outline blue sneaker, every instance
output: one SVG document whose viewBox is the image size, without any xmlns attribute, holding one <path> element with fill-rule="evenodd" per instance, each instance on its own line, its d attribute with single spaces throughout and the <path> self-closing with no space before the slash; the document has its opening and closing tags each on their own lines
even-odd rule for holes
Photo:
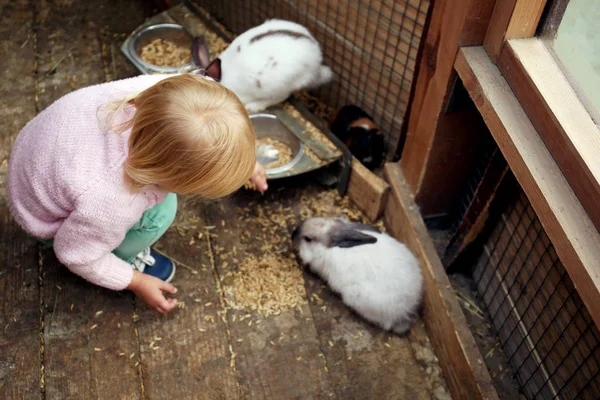
<svg viewBox="0 0 600 400">
<path fill-rule="evenodd" d="M 169 258 L 147 248 L 138 254 L 132 264 L 134 268 L 141 272 L 160 279 L 166 282 L 170 282 L 174 277 L 176 269 L 174 263 Z"/>
</svg>

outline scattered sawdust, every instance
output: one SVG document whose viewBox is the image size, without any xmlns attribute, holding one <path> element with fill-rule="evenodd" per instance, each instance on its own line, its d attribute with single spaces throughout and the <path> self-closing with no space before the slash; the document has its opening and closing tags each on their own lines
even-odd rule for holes
<svg viewBox="0 0 600 400">
<path fill-rule="evenodd" d="M 294 96 L 298 101 L 302 102 L 305 107 L 317 117 L 325 122 L 326 122 L 334 115 L 335 111 L 334 107 L 329 106 L 324 103 L 317 97 L 306 90 L 302 90 L 294 94 Z"/>
<path fill-rule="evenodd" d="M 258 189 L 255 184 L 251 181 L 249 181 L 243 185 L 246 190 L 252 190 L 257 191 Z"/>
<path fill-rule="evenodd" d="M 213 25 L 220 30 L 227 36 L 232 40 L 237 36 L 226 27 L 214 18 L 206 9 L 201 6 L 197 4 L 192 5 L 195 11 L 203 15 L 206 19 L 210 20 Z"/>
<path fill-rule="evenodd" d="M 205 41 L 211 60 L 216 58 L 228 47 L 230 43 L 207 27 L 202 20 L 198 18 L 194 18 L 194 22 L 196 31 L 195 33 L 204 36 Z M 193 7 L 202 14 L 224 33 L 233 39 L 234 35 L 212 17 L 206 10 L 199 6 L 195 5 Z M 191 14 L 186 13 L 186 17 Z"/>
<path fill-rule="evenodd" d="M 223 272 L 220 278 L 228 308 L 239 310 L 252 310 L 264 316 L 277 315 L 292 309 L 301 310 L 301 306 L 307 303 L 307 298 L 302 270 L 291 248 L 289 236 L 294 227 L 303 219 L 314 216 L 341 215 L 353 221 L 368 223 L 367 219 L 350 201 L 347 197 L 341 198 L 335 190 L 327 190 L 308 195 L 298 196 L 294 199 L 283 200 L 278 195 L 268 201 L 257 203 L 251 202 L 248 206 L 236 209 L 236 213 L 239 217 L 241 226 L 247 227 L 240 235 L 241 250 L 236 244 L 228 248 L 218 245 L 214 246 L 214 255 L 220 262 Z M 316 294 L 311 297 L 311 301 L 323 307 L 323 300 Z M 237 319 L 241 321 L 250 318 L 253 314 L 247 314 Z M 383 225 L 380 221 L 378 227 L 383 230 Z M 243 250 L 250 249 L 252 253 Z"/>
<path fill-rule="evenodd" d="M 295 107 L 288 103 L 287 103 L 282 106 L 289 114 L 300 122 L 305 125 L 305 133 L 313 137 L 317 141 L 322 143 L 331 151 L 336 155 L 339 156 L 341 155 L 340 151 L 322 132 L 322 131 L 315 126 L 309 121 L 305 119 L 302 115 Z"/>
<path fill-rule="evenodd" d="M 323 161 L 307 146 L 305 146 L 304 149 L 304 153 L 316 162 L 318 163 L 322 163 Z"/>
<path fill-rule="evenodd" d="M 299 304 L 306 304 L 304 284 L 302 272 L 292 258 L 282 258 L 270 253 L 261 256 L 249 255 L 239 264 L 238 271 L 228 274 L 232 279 L 232 284 L 225 287 L 226 299 L 228 306 L 235 310 L 251 309 L 265 316 L 276 315 L 295 307 Z M 247 324 L 251 326 L 252 320 Z"/>
<path fill-rule="evenodd" d="M 439 400 L 451 400 L 451 396 L 442 372 L 439 361 L 434 352 L 422 320 L 418 320 L 413 326 L 408 334 L 414 356 L 417 363 L 421 365 L 421 368 L 424 373 L 425 381 L 430 390 L 432 399 Z"/>
<path fill-rule="evenodd" d="M 157 66 L 166 66 L 177 67 L 191 62 L 192 58 L 191 49 L 181 47 L 168 40 L 158 38 L 143 47 L 140 56 L 141 59 L 150 64 Z"/>
<path fill-rule="evenodd" d="M 284 165 L 290 162 L 292 158 L 292 151 L 290 147 L 278 140 L 270 138 L 261 138 L 256 141 L 255 147 L 257 151 L 262 145 L 265 150 L 263 151 L 268 151 L 272 153 L 273 157 L 277 157 L 277 160 L 263 166 L 266 169 L 270 169 L 279 167 Z"/>
<path fill-rule="evenodd" d="M 229 45 L 229 43 L 224 40 L 219 36 L 213 32 L 205 28 L 204 35 L 205 40 L 206 44 L 209 54 L 212 58 L 211 59 L 217 58 L 225 50 L 226 50 Z"/>
</svg>

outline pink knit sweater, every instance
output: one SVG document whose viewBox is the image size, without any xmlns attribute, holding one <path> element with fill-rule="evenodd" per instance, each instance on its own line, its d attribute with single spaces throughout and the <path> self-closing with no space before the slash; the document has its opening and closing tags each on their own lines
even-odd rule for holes
<svg viewBox="0 0 600 400">
<path fill-rule="evenodd" d="M 141 217 L 144 211 L 165 199 L 166 194 L 150 188 L 133 195 L 124 180 L 124 162 L 127 156 L 129 131 L 119 134 L 108 132 L 98 123 L 97 108 L 106 103 L 126 98 L 129 94 L 141 92 L 167 76 L 158 76 L 143 76 L 87 87 L 68 94 L 56 101 L 27 124 L 17 137 L 11 152 L 8 173 L 8 195 L 11 212 L 19 225 L 29 233 L 41 239 L 54 238 L 54 249 L 58 259 L 73 272 L 93 283 L 114 290 L 122 290 L 128 286 L 133 276 L 132 267 L 111 253 L 121 243 L 127 232 Z M 131 106 L 124 111 L 123 118 L 130 118 L 136 110 Z"/>
</svg>

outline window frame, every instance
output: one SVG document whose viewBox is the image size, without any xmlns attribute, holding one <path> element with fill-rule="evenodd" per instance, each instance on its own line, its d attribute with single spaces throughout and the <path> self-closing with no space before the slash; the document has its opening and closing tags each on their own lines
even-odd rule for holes
<svg viewBox="0 0 600 400">
<path fill-rule="evenodd" d="M 600 131 L 586 105 L 586 100 L 578 95 L 577 90 L 550 49 L 545 42 L 550 28 L 540 23 L 542 14 L 546 6 L 547 0 L 498 0 L 495 5 L 484 43 L 484 47 L 490 58 L 497 66 L 513 91 L 548 149 L 552 155 L 595 226 L 600 230 L 600 208 L 595 204 L 600 195 Z M 545 32 L 546 39 L 535 37 L 537 31 Z M 565 0 L 558 0 L 560 4 L 566 6 Z M 558 20 L 555 11 L 554 18 Z"/>
</svg>

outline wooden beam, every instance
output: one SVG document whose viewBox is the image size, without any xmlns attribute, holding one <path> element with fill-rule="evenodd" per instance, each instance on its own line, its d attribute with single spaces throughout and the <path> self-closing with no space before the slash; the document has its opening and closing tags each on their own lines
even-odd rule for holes
<svg viewBox="0 0 600 400">
<path fill-rule="evenodd" d="M 429 155 L 430 160 L 427 166 L 427 170 L 419 191 L 416 195 L 416 201 L 421 209 L 421 213 L 425 216 L 446 214 L 456 203 L 457 198 L 464 188 L 467 181 L 469 172 L 473 167 L 473 162 L 476 156 L 479 139 L 482 134 L 487 134 L 485 125 L 476 109 L 471 111 L 450 112 L 440 115 L 435 139 Z"/>
<path fill-rule="evenodd" d="M 497 395 L 486 367 L 450 283 L 412 196 L 410 188 L 402 173 L 400 166 L 396 163 L 388 163 L 385 168 L 385 176 L 391 186 L 391 192 L 385 211 L 385 222 L 388 232 L 409 247 L 420 260 L 424 277 L 425 291 L 422 316 L 452 395 L 455 399 L 498 399 Z"/>
<path fill-rule="evenodd" d="M 596 227 L 600 230 L 600 208 L 597 203 L 600 196 L 600 130 L 591 117 L 545 45 L 538 39 L 510 40 L 499 58 L 498 65 L 537 131 L 554 157 Z"/>
<path fill-rule="evenodd" d="M 499 188 L 509 170 L 507 163 L 499 150 L 496 150 L 492 156 L 490 162 L 487 167 L 464 216 L 446 250 L 443 260 L 444 266 L 448 269 L 468 246 L 476 239 L 483 230 L 490 215 L 490 207 L 495 198 Z"/>
<path fill-rule="evenodd" d="M 600 235 L 551 154 L 548 150 L 498 68 L 494 65 L 482 47 L 461 49 L 456 60 L 455 67 L 468 91 L 475 102 L 519 183 L 524 190 L 584 303 L 596 324 L 600 326 L 600 276 L 598 262 L 600 258 Z"/>
<path fill-rule="evenodd" d="M 465 24 L 461 33 L 459 44 L 461 46 L 472 46 L 481 45 L 485 37 L 494 7 L 496 1 L 478 0 L 472 0 L 469 6 L 470 7 L 466 17 Z"/>
<path fill-rule="evenodd" d="M 496 3 L 484 42 L 484 46 L 490 57 L 495 63 L 504 45 L 505 40 L 520 38 L 529 38 L 534 36 L 547 0 L 503 0 Z"/>
<path fill-rule="evenodd" d="M 376 175 L 365 167 L 355 158 L 353 158 L 352 165 L 348 187 L 348 196 L 355 204 L 371 221 L 375 221 L 382 215 L 389 192 L 389 185 L 381 178 Z"/>
<path fill-rule="evenodd" d="M 450 165 L 438 161 L 456 158 L 455 153 L 457 148 L 468 149 L 471 135 L 458 136 L 454 134 L 461 131 L 442 126 L 446 121 L 439 120 L 455 79 L 453 65 L 456 54 L 460 45 L 478 45 L 483 42 L 485 30 L 495 0 L 440 0 L 435 2 L 426 35 L 422 43 L 423 47 L 418 69 L 418 74 L 409 116 L 405 143 L 400 162 L 412 190 L 418 197 L 418 203 L 427 206 L 422 209 L 424 213 L 436 212 L 444 208 L 445 204 L 437 205 L 435 199 L 439 201 L 450 198 L 462 187 L 462 181 L 453 179 L 454 184 L 443 189 L 436 182 L 450 182 L 448 178 L 460 176 L 453 167 L 462 168 L 460 161 Z M 452 135 L 456 146 L 448 146 L 448 134 Z M 447 121 L 455 124 L 455 117 Z"/>
</svg>

